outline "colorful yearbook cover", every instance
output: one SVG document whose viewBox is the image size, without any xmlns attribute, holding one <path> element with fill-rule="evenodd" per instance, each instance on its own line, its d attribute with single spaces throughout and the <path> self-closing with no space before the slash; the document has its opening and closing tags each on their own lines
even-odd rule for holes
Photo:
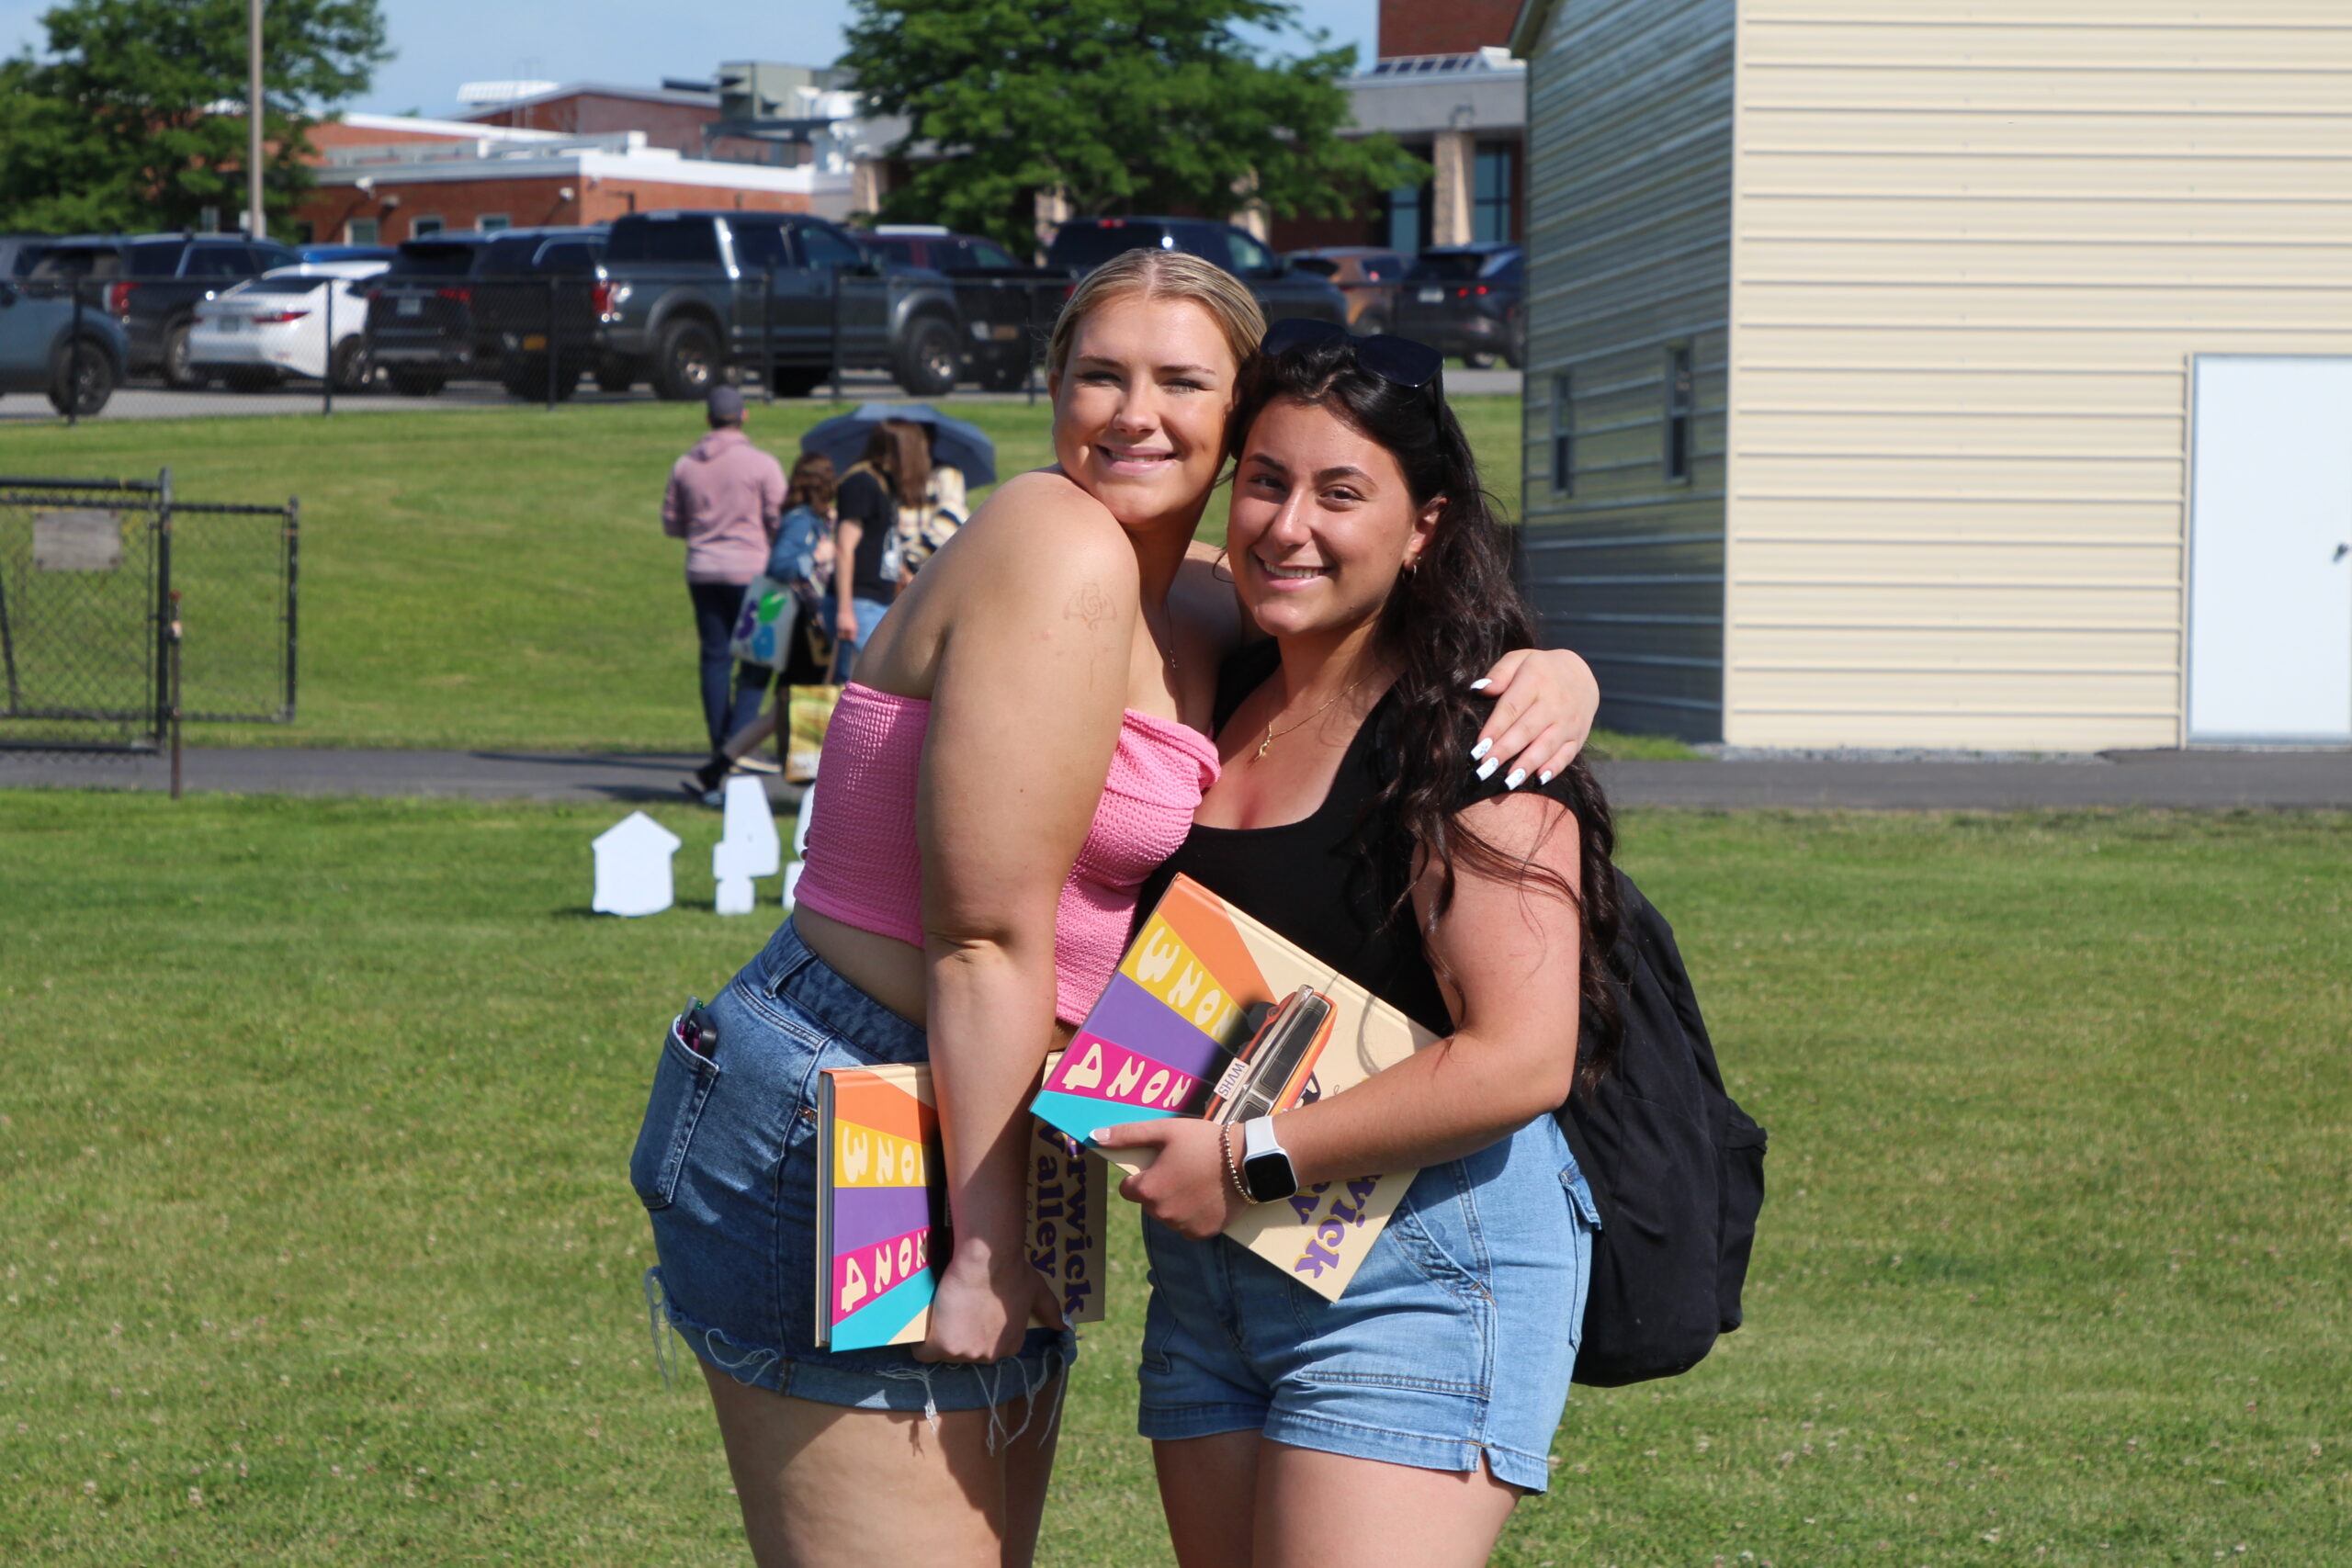
<svg viewBox="0 0 2352 1568">
<path fill-rule="evenodd" d="M 937 1119 L 927 1066 L 885 1066 L 871 1068 L 827 1069 L 820 1075 L 817 1186 L 818 1261 L 816 1319 L 819 1346 L 839 1350 L 920 1341 L 928 1330 L 928 1308 L 949 1248 Z M 1030 1154 L 1028 1247 L 1031 1263 L 1058 1285 L 1065 1318 L 1073 1324 L 1101 1321 L 1105 1265 L 1103 1225 L 1110 1188 L 1102 1160 L 1039 1122 Z"/>
<path fill-rule="evenodd" d="M 1306 986 L 1332 1004 L 1320 1044 L 1274 1103 L 1283 1110 L 1341 1090 L 1434 1041 L 1436 1036 L 1193 881 L 1180 874 L 1149 917 L 1067 1051 L 1049 1067 L 1033 1109 L 1041 1120 L 1082 1143 L 1100 1127 L 1175 1115 L 1206 1116 L 1218 1107 L 1235 1061 L 1251 1041 L 1254 1017 Z M 1303 1190 L 1290 1201 L 1252 1206 L 1228 1225 L 1227 1234 L 1328 1299 L 1338 1300 L 1417 1173 L 1407 1171 Z M 1102 1151 L 1107 1159 L 1132 1172 L 1145 1165 L 1127 1151 Z"/>
</svg>

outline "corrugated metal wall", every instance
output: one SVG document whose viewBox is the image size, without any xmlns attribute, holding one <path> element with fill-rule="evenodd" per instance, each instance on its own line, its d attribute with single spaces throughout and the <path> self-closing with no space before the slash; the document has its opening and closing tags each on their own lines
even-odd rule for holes
<svg viewBox="0 0 2352 1568">
<path fill-rule="evenodd" d="M 2352 353 L 2352 5 L 2332 0 L 1987 0 L 1930 11 L 1873 0 L 1746 0 L 1741 7 L 1727 602 L 1726 737 L 1738 744 L 2082 748 L 2177 744 L 2182 704 L 2187 369 L 2192 353 Z"/>
<path fill-rule="evenodd" d="M 1734 7 L 1732 0 L 1560 0 L 1529 62 L 1527 231 L 1531 257 L 1524 491 L 1526 577 L 1548 641 L 1577 648 L 1595 667 L 1604 692 L 1601 722 L 1623 728 L 1713 739 L 1721 728 L 1725 325 L 1730 268 Z M 1688 479 L 1668 478 L 1667 366 L 1672 345 L 1687 345 L 1696 377 Z M 1553 484 L 1554 387 L 1569 378 L 1574 482 L 1566 494 Z"/>
</svg>

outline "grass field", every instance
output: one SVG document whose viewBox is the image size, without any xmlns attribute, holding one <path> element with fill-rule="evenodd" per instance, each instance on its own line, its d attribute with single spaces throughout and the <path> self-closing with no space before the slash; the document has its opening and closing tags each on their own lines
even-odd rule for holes
<svg viewBox="0 0 2352 1568">
<path fill-rule="evenodd" d="M 674 811 L 684 908 L 630 923 L 588 915 L 589 840 L 613 809 L 17 793 L 0 796 L 0 1164 L 10 1197 L 0 1221 L 0 1562 L 59 1564 L 733 1563 L 742 1561 L 732 1503 L 701 1389 L 658 1381 L 638 1283 L 650 1247 L 624 1168 L 662 1023 L 687 992 L 708 996 L 764 937 L 766 921 L 708 915 L 711 817 Z M 1771 1131 L 1770 1190 L 1742 1331 L 1681 1380 L 1576 1397 L 1557 1441 L 1554 1492 L 1521 1507 L 1497 1561 L 1514 1565 L 2337 1563 L 2352 1560 L 2352 819 L 2340 817 L 1778 818 L 1629 813 L 1623 859 L 1679 928 L 1736 1093 Z M 1114 1320 L 1093 1332 L 1074 1388 L 1045 1560 L 1072 1568 L 1168 1562 L 1131 1402 L 1142 1287 L 1133 1234 L 1121 1227 Z"/>
<path fill-rule="evenodd" d="M 0 472 L 147 479 L 168 464 L 184 499 L 276 503 L 293 494 L 302 501 L 300 705 L 293 727 L 203 726 L 190 731 L 192 743 L 696 751 L 703 746 L 693 625 L 682 580 L 682 546 L 661 534 L 657 511 L 671 464 L 704 430 L 698 406 L 634 404 L 427 412 L 111 422 L 0 431 Z M 1518 504 L 1519 399 L 1480 396 L 1458 401 L 1491 483 L 1510 508 Z M 972 401 L 946 405 L 991 434 L 1004 475 L 1050 461 L 1047 408 Z M 752 438 L 788 460 L 803 430 L 836 410 L 808 401 L 751 410 Z M 189 669 L 202 663 L 207 603 L 193 589 L 187 606 Z M 1686 754 L 1678 745 L 1618 739 L 1620 755 Z M 1223 538 L 1222 498 L 1204 519 L 1206 537 Z M 191 560 L 202 554 L 199 537 L 182 547 Z"/>
</svg>

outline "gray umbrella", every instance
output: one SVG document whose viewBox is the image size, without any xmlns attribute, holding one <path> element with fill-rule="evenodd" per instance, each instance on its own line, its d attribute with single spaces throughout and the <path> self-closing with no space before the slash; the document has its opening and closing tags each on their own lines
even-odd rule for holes
<svg viewBox="0 0 2352 1568">
<path fill-rule="evenodd" d="M 865 402 L 852 412 L 826 420 L 809 429 L 801 439 L 802 452 L 828 457 L 840 472 L 861 457 L 875 427 L 884 420 L 899 419 L 932 427 L 933 434 L 932 455 L 934 463 L 960 469 L 968 486 L 978 488 L 994 484 L 997 477 L 993 444 L 982 431 L 969 423 L 943 415 L 925 403 Z"/>
</svg>

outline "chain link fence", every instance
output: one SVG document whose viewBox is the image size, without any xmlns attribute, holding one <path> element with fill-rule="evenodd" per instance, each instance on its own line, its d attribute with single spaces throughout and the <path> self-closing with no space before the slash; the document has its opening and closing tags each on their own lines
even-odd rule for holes
<svg viewBox="0 0 2352 1568">
<path fill-rule="evenodd" d="M 298 692 L 300 503 L 255 504 L 191 502 L 175 496 L 168 468 L 153 481 L 0 476 L 0 751 L 177 753 L 180 725 L 189 722 L 291 723 Z"/>
</svg>

